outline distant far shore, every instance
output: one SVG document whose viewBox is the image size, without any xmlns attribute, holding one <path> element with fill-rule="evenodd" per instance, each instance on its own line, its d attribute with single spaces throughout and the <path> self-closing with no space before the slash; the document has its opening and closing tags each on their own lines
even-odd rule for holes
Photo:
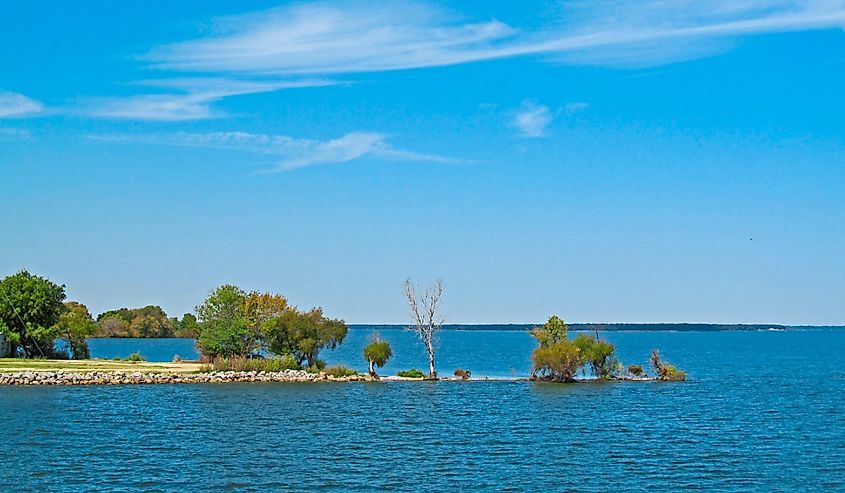
<svg viewBox="0 0 845 493">
<path fill-rule="evenodd" d="M 594 332 L 595 330 L 611 332 L 697 332 L 766 331 L 825 330 L 845 330 L 845 325 L 790 325 L 768 324 L 715 324 L 693 323 L 618 323 L 600 324 L 574 323 L 569 325 L 570 329 L 576 332 Z M 448 331 L 504 331 L 527 332 L 539 324 L 444 324 L 442 330 Z M 409 326 L 402 324 L 347 324 L 350 330 L 390 331 L 395 330 L 406 330 Z M 192 337 L 152 337 L 96 336 L 92 339 L 192 339 Z"/>
</svg>

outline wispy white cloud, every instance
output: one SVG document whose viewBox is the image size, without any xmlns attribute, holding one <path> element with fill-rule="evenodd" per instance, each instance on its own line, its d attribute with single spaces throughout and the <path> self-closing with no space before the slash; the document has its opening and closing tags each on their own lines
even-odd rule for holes
<svg viewBox="0 0 845 493">
<path fill-rule="evenodd" d="M 29 115 L 40 112 L 44 109 L 42 103 L 15 92 L 7 91 L 0 89 L 0 118 L 11 118 Z"/>
<path fill-rule="evenodd" d="M 388 143 L 385 134 L 370 132 L 352 132 L 331 140 L 302 139 L 283 135 L 256 134 L 241 132 L 223 132 L 195 133 L 179 132 L 170 134 L 122 135 L 94 135 L 88 137 L 96 140 L 140 142 L 159 144 L 234 150 L 273 156 L 277 159 L 277 165 L 267 171 L 285 171 L 315 165 L 344 163 L 366 157 L 388 160 L 405 161 L 422 161 L 442 163 L 464 163 L 472 161 L 456 159 L 438 155 L 419 153 L 397 148 Z"/>
<path fill-rule="evenodd" d="M 333 85 L 332 81 L 314 80 L 280 81 L 251 81 L 209 78 L 183 78 L 141 81 L 139 85 L 156 87 L 171 91 L 180 91 L 160 94 L 144 94 L 118 98 L 93 98 L 83 101 L 81 112 L 88 115 L 106 118 L 171 121 L 194 120 L 226 116 L 224 112 L 214 108 L 212 104 L 231 96 L 268 92 L 284 89 Z"/>
<path fill-rule="evenodd" d="M 30 131 L 24 129 L 8 127 L 0 127 L 0 140 L 28 140 L 32 139 L 32 135 Z"/>
<path fill-rule="evenodd" d="M 571 0 L 562 2 L 559 18 L 539 28 L 519 30 L 493 18 L 474 22 L 431 5 L 407 2 L 375 3 L 348 2 L 299 4 L 222 19 L 215 33 L 206 38 L 167 45 L 150 53 L 147 58 L 158 68 L 260 74 L 336 74 L 394 70 L 449 65 L 514 56 L 541 55 L 560 62 L 638 65 L 656 64 L 710 55 L 726 48 L 738 37 L 766 33 L 845 28 L 845 0 L 617 0 L 613 1 Z"/>
<path fill-rule="evenodd" d="M 553 121 L 554 116 L 548 107 L 544 105 L 539 105 L 531 100 L 527 100 L 522 103 L 520 108 L 514 115 L 512 125 L 517 129 L 521 136 L 531 138 L 536 138 L 544 136 L 546 128 Z"/>
<path fill-rule="evenodd" d="M 512 37 L 514 30 L 497 20 L 474 23 L 455 22 L 451 14 L 425 4 L 408 2 L 372 3 L 350 1 L 341 3 L 321 3 L 299 4 L 224 19 L 220 21 L 219 35 L 204 39 L 168 45 L 149 54 L 148 58 L 162 68 L 190 70 L 232 71 L 283 74 L 370 72 L 460 63 L 478 59 L 476 52 L 488 50 L 491 44 Z"/>
<path fill-rule="evenodd" d="M 583 102 L 572 102 L 565 105 L 564 110 L 566 114 L 572 114 L 581 112 L 586 110 L 590 106 L 589 103 Z"/>
</svg>

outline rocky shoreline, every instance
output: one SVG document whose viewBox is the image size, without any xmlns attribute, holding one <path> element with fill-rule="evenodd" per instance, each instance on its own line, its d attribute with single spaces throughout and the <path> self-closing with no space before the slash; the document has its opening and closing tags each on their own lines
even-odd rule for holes
<svg viewBox="0 0 845 493">
<path fill-rule="evenodd" d="M 300 370 L 288 370 L 277 372 L 253 371 L 226 371 L 199 373 L 176 373 L 125 371 L 57 371 L 27 371 L 7 373 L 0 373 L 0 385 L 112 385 L 145 384 L 216 383 L 247 382 L 335 382 L 372 381 L 369 375 L 355 375 L 343 377 L 336 377 L 320 373 L 310 373 Z"/>
</svg>

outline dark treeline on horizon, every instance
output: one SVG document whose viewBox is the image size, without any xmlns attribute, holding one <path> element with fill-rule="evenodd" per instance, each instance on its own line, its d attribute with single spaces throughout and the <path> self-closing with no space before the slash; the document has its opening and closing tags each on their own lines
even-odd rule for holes
<svg viewBox="0 0 845 493">
<path fill-rule="evenodd" d="M 833 328 L 845 330 L 845 326 L 835 325 L 827 325 L 823 326 L 811 325 L 748 324 L 721 324 L 699 323 L 610 323 L 606 324 L 584 323 L 573 323 L 568 325 L 571 331 L 608 331 L 613 332 L 620 331 L 677 331 L 681 332 L 720 331 L 759 331 L 763 330 L 828 329 Z M 542 324 L 443 324 L 443 330 L 466 330 L 491 331 L 495 330 L 516 331 L 527 331 Z M 405 324 L 348 324 L 349 329 L 371 329 L 400 330 L 406 328 Z"/>
</svg>

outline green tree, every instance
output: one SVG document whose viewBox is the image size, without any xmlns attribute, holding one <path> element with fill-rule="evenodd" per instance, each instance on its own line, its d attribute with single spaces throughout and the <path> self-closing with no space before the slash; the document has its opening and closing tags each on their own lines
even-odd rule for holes
<svg viewBox="0 0 845 493">
<path fill-rule="evenodd" d="M 253 291 L 245 296 L 242 310 L 249 329 L 253 334 L 253 340 L 256 346 L 250 349 L 251 352 L 266 348 L 261 346 L 266 345 L 265 331 L 265 327 L 269 321 L 275 318 L 281 317 L 290 311 L 295 311 L 295 308 L 290 306 L 287 299 L 280 294 L 262 293 L 257 291 Z"/>
<path fill-rule="evenodd" d="M 24 270 L 0 280 L 0 329 L 6 336 L 14 354 L 20 347 L 27 357 L 44 356 L 52 356 L 54 352 L 54 343 L 59 334 L 57 324 L 65 308 L 63 302 L 65 298 L 65 286 L 56 284 L 45 278 L 33 275 Z"/>
<path fill-rule="evenodd" d="M 195 315 L 191 313 L 185 313 L 180 321 L 178 322 L 177 327 L 176 337 L 197 337 L 199 330 L 199 324 Z"/>
<path fill-rule="evenodd" d="M 568 338 L 568 327 L 564 321 L 556 316 L 551 316 L 547 323 L 542 326 L 532 329 L 531 334 L 539 342 L 539 347 L 533 351 L 532 356 L 533 371 L 532 376 L 536 378 L 538 374 L 550 380 L 560 382 L 572 382 L 579 369 L 584 366 L 584 358 L 580 348 Z"/>
<path fill-rule="evenodd" d="M 151 305 L 140 308 L 122 308 L 101 313 L 97 318 L 97 335 L 103 337 L 127 337 L 154 338 L 173 337 L 177 329 L 175 319 L 169 318 L 164 310 L 159 306 Z"/>
<path fill-rule="evenodd" d="M 374 340 L 364 348 L 363 352 L 364 358 L 368 361 L 369 367 L 369 373 L 373 378 L 378 378 L 375 368 L 377 367 L 382 368 L 392 356 L 392 349 L 389 342 L 381 340 L 377 336 Z"/>
<path fill-rule="evenodd" d="M 62 337 L 66 338 L 69 344 L 70 354 L 73 359 L 87 359 L 91 356 L 86 339 L 94 335 L 97 327 L 87 307 L 83 304 L 73 301 L 65 302 L 66 309 L 59 319 L 58 325 Z"/>
<path fill-rule="evenodd" d="M 304 313 L 294 309 L 285 310 L 280 316 L 272 318 L 264 324 L 264 332 L 268 349 L 277 354 L 291 354 L 301 366 L 306 360 L 309 366 L 321 366 L 321 362 L 318 357 L 320 350 L 327 348 L 334 349 L 338 344 L 342 343 L 347 333 L 347 326 L 342 320 L 338 320 L 326 318 L 320 308 L 316 308 Z"/>
<path fill-rule="evenodd" d="M 531 334 L 539 343 L 541 347 L 546 347 L 568 339 L 568 326 L 565 321 L 553 314 L 544 325 L 535 328 L 531 330 Z"/>
<path fill-rule="evenodd" d="M 200 319 L 198 338 L 198 345 L 203 354 L 212 358 L 217 357 L 246 356 L 255 345 L 255 334 L 249 329 L 247 320 L 243 312 L 244 302 L 247 294 L 235 285 L 223 285 L 212 291 L 202 304 L 195 309 Z"/>
<path fill-rule="evenodd" d="M 600 379 L 607 379 L 612 377 L 615 372 L 619 370 L 620 364 L 615 355 L 615 346 L 611 343 L 606 341 L 602 341 L 594 337 L 583 334 L 579 334 L 574 341 L 575 346 L 579 348 L 583 359 L 590 367 L 594 376 Z"/>
<path fill-rule="evenodd" d="M 97 328 L 95 335 L 99 337 L 131 337 L 130 330 L 130 324 L 124 318 L 113 314 L 105 317 L 98 317 L 96 324 Z"/>
</svg>

